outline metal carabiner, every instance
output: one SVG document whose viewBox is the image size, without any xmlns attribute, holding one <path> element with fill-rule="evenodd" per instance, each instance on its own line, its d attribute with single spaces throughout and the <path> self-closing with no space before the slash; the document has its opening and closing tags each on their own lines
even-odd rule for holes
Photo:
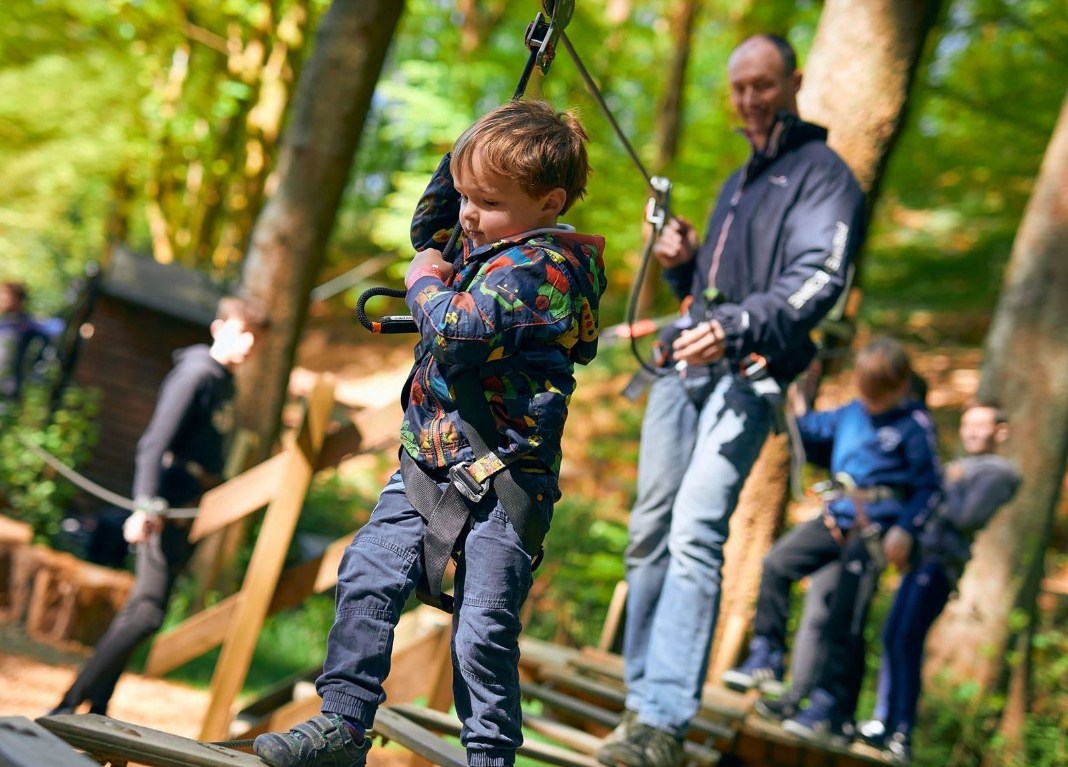
<svg viewBox="0 0 1068 767">
<path fill-rule="evenodd" d="M 650 179 L 650 185 L 653 191 L 646 205 L 645 220 L 653 226 L 656 232 L 660 233 L 670 214 L 670 197 L 673 183 L 667 178 L 662 176 L 655 176 Z"/>
<path fill-rule="evenodd" d="M 543 75 L 547 74 L 555 55 L 558 41 L 569 23 L 574 11 L 574 0 L 543 0 L 544 15 L 540 12 L 526 30 L 525 45 L 532 51 L 537 51 L 535 63 Z"/>
</svg>

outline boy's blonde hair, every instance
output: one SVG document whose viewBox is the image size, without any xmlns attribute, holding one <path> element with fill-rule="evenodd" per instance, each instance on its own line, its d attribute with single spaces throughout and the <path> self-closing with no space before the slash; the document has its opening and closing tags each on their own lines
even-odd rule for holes
<svg viewBox="0 0 1068 767">
<path fill-rule="evenodd" d="M 907 352 L 898 341 L 888 338 L 879 338 L 872 341 L 858 352 L 854 369 L 856 384 L 861 393 L 865 396 L 876 398 L 892 394 L 901 389 L 908 383 L 912 375 L 912 366 Z"/>
<path fill-rule="evenodd" d="M 450 167 L 454 176 L 471 171 L 476 152 L 484 169 L 517 182 L 531 197 L 540 197 L 557 187 L 565 189 L 567 197 L 560 214 L 565 213 L 575 201 L 584 196 L 588 177 L 591 172 L 585 144 L 590 138 L 575 116 L 566 112 L 556 112 L 551 105 L 543 101 L 516 100 L 504 105 L 486 114 L 460 136 L 454 144 Z"/>
</svg>

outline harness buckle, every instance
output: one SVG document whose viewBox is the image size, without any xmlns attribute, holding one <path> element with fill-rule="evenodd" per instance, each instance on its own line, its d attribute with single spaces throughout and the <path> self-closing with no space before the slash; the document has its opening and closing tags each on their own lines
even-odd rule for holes
<svg viewBox="0 0 1068 767">
<path fill-rule="evenodd" d="M 470 460 L 451 466 L 448 473 L 451 484 L 467 499 L 474 503 L 480 502 L 490 490 L 491 477 L 480 483 L 467 470 L 472 463 Z"/>
</svg>

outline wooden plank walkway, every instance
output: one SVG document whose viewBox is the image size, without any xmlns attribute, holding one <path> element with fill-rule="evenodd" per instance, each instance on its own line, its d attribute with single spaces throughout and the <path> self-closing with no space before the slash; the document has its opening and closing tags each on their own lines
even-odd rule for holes
<svg viewBox="0 0 1068 767">
<path fill-rule="evenodd" d="M 597 767 L 595 756 L 604 736 L 619 722 L 625 698 L 620 657 L 597 649 L 576 650 L 526 638 L 522 639 L 520 666 L 526 740 L 519 754 L 532 762 L 560 767 Z M 701 707 L 686 739 L 681 767 L 714 767 L 720 763 L 734 767 L 872 767 L 890 764 L 878 751 L 864 746 L 810 742 L 788 733 L 778 723 L 762 720 L 752 710 L 757 694 L 740 694 L 712 685 L 705 687 Z M 444 685 L 438 667 L 447 667 L 448 625 L 441 614 L 427 610 L 406 616 L 401 644 L 413 651 L 397 656 L 395 682 L 405 680 L 418 670 L 422 685 L 418 688 L 432 706 L 415 706 L 409 702 L 417 697 L 410 679 L 388 696 L 391 704 L 380 709 L 371 736 L 395 742 L 412 752 L 412 765 L 465 766 L 466 754 L 458 742 L 461 727 L 454 715 L 444 712 L 449 700 L 437 700 Z M 38 723 L 73 746 L 117 767 L 128 762 L 158 767 L 262 767 L 260 760 L 248 754 L 95 715 L 42 717 Z M 318 697 L 286 703 L 286 691 L 298 680 L 292 679 L 247 713 L 261 717 L 249 734 L 269 729 L 283 729 L 319 711 Z M 52 767 L 45 761 L 24 767 Z M 410 633 L 416 642 L 404 639 Z"/>
</svg>

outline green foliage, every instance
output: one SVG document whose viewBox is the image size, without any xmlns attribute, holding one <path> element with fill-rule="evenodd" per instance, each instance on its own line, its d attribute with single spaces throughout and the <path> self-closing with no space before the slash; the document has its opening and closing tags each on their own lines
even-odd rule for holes
<svg viewBox="0 0 1068 767">
<path fill-rule="evenodd" d="M 24 446 L 24 442 L 45 450 L 68 466 L 76 467 L 88 457 L 97 437 L 95 418 L 97 411 L 97 398 L 94 392 L 68 387 L 59 406 L 49 418 L 50 390 L 47 385 L 34 383 L 24 387 L 22 408 L 0 416 L 0 508 L 5 513 L 30 524 L 39 540 L 44 543 L 59 531 L 59 525 L 68 503 L 77 489 L 65 479 L 61 478 L 38 457 Z"/>
<path fill-rule="evenodd" d="M 626 526 L 599 518 L 599 501 L 595 498 L 566 496 L 555 508 L 551 532 L 547 538 L 545 560 L 535 578 L 534 607 L 528 628 L 530 635 L 572 646 L 596 644 L 615 584 L 624 577 L 622 554 L 627 538 Z"/>
</svg>

